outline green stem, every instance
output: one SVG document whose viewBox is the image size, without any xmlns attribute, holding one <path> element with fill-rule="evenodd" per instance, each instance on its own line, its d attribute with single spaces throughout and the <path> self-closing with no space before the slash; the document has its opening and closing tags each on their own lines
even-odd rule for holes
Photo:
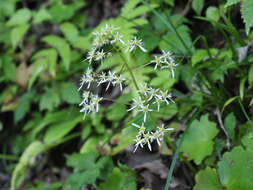
<svg viewBox="0 0 253 190">
<path fill-rule="evenodd" d="M 123 61 L 123 62 L 131 76 L 132 79 L 137 90 L 139 90 L 139 88 L 136 80 L 132 71 L 130 67 L 127 63 L 127 62 L 124 57 L 123 57 L 121 53 L 119 54 L 121 58 Z"/>
<path fill-rule="evenodd" d="M 246 112 L 246 111 L 241 101 L 242 100 L 238 100 L 240 106 L 244 115 L 249 122 L 250 120 L 250 119 L 247 113 Z"/>
<path fill-rule="evenodd" d="M 177 144 L 176 147 L 176 151 L 173 157 L 172 162 L 170 166 L 170 167 L 166 181 L 165 187 L 164 190 L 169 190 L 172 179 L 172 177 L 176 164 L 177 159 L 179 155 L 181 143 L 182 143 L 183 135 L 182 138 L 179 139 L 176 144 Z"/>
</svg>

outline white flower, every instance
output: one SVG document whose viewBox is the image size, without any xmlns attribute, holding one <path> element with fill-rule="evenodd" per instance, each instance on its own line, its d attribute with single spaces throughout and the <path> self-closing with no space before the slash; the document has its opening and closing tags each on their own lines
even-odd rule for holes
<svg viewBox="0 0 253 190">
<path fill-rule="evenodd" d="M 92 60 L 95 58 L 96 54 L 96 49 L 94 48 L 92 48 L 91 51 L 88 52 L 88 57 L 87 55 L 86 61 L 87 59 L 90 64 L 91 64 Z"/>
<path fill-rule="evenodd" d="M 111 40 L 111 44 L 118 42 L 117 41 L 123 44 L 124 46 L 125 44 L 126 43 L 122 40 L 123 36 L 122 34 L 121 36 L 121 34 L 117 32 L 117 33 L 113 35 L 113 38 L 115 39 Z"/>
<path fill-rule="evenodd" d="M 171 61 L 166 61 L 164 64 L 166 65 L 162 66 L 162 70 L 164 68 L 168 68 L 170 71 L 172 75 L 172 78 L 176 77 L 175 76 L 174 71 L 176 66 L 178 66 L 178 64 L 175 64 L 174 60 L 169 60 Z"/>
<path fill-rule="evenodd" d="M 115 85 L 119 84 L 121 92 L 123 89 L 122 84 L 126 79 L 121 75 L 118 76 L 115 76 L 114 81 L 112 81 L 112 84 Z"/>
<path fill-rule="evenodd" d="M 143 139 L 139 136 L 135 136 L 137 137 L 133 140 L 137 143 L 135 143 L 135 147 L 134 152 L 136 151 L 139 146 L 141 146 L 142 149 L 143 147 L 144 143 L 143 145 L 144 140 L 145 139 Z"/>
<path fill-rule="evenodd" d="M 153 97 L 157 96 L 157 94 L 159 90 L 157 89 L 156 89 L 149 87 L 148 90 L 148 94 L 149 96 L 148 101 L 150 101 Z"/>
<path fill-rule="evenodd" d="M 143 107 L 145 102 L 146 101 L 143 101 L 139 96 L 137 99 L 133 99 L 133 106 L 129 109 L 127 110 L 130 111 L 134 109 L 137 108 L 137 109 Z"/>
<path fill-rule="evenodd" d="M 148 144 L 148 147 L 151 152 L 152 150 L 150 142 L 151 138 L 149 131 L 148 132 L 143 134 L 143 140 L 145 144 Z"/>
<path fill-rule="evenodd" d="M 101 51 L 97 51 L 96 54 L 96 59 L 94 60 L 98 61 L 104 59 L 106 56 L 106 54 L 103 50 L 103 48 Z"/>
<path fill-rule="evenodd" d="M 143 122 L 141 125 L 138 125 L 134 123 L 131 124 L 139 129 L 138 135 L 143 135 L 145 133 L 146 127 L 145 127 Z"/>
<path fill-rule="evenodd" d="M 93 83 L 94 79 L 94 78 L 92 74 L 92 69 L 88 68 L 85 74 L 83 74 L 83 76 L 81 78 L 81 83 L 79 88 L 78 91 L 80 91 L 84 84 L 87 83 L 88 83 L 87 89 L 88 88 L 89 88 L 92 81 Z"/>
<path fill-rule="evenodd" d="M 143 43 L 141 39 L 137 39 L 136 36 L 134 39 L 129 41 L 128 44 L 126 51 L 132 52 L 136 47 L 139 47 L 143 52 L 147 52 L 147 50 L 143 47 Z"/>
<path fill-rule="evenodd" d="M 84 112 L 84 117 L 92 111 L 93 109 L 91 105 L 85 104 L 84 106 L 83 104 L 83 108 L 79 111 L 81 112 Z"/>
<path fill-rule="evenodd" d="M 98 95 L 93 95 L 93 97 L 91 99 L 91 104 L 95 106 L 94 107 L 97 109 L 94 111 L 98 112 L 99 108 L 99 102 L 104 98 L 100 97 L 96 96 Z"/>
<path fill-rule="evenodd" d="M 151 63 L 155 63 L 154 71 L 155 70 L 156 70 L 158 66 L 162 64 L 163 62 L 163 57 L 161 56 L 155 56 L 155 59 L 150 62 Z"/>
<path fill-rule="evenodd" d="M 82 108 L 82 109 L 79 111 L 84 113 L 84 117 L 88 114 L 92 112 L 98 112 L 99 108 L 99 102 L 104 98 L 99 97 L 96 95 L 94 95 L 87 91 L 86 90 L 83 94 L 83 101 L 78 105 L 83 107 Z"/>
<path fill-rule="evenodd" d="M 105 81 L 109 83 L 108 84 L 106 88 L 106 92 L 107 91 L 111 83 L 114 81 L 115 77 L 115 72 L 113 72 L 109 71 L 108 74 L 108 76 L 107 76 Z"/>
<path fill-rule="evenodd" d="M 97 75 L 98 79 L 97 78 L 98 85 L 96 86 L 100 86 L 99 85 L 106 82 L 107 81 L 107 77 L 105 73 L 103 71 L 101 74 Z"/>
<path fill-rule="evenodd" d="M 144 122 L 146 122 L 147 114 L 149 112 L 154 111 L 151 109 L 149 109 L 149 105 L 143 105 L 143 106 L 139 108 L 139 111 L 144 113 Z"/>
<path fill-rule="evenodd" d="M 172 52 L 168 51 L 166 51 L 162 50 L 162 57 L 164 60 L 164 62 L 169 60 L 172 59 Z"/>
<path fill-rule="evenodd" d="M 168 90 L 164 91 L 160 90 L 160 95 L 164 102 L 165 100 L 166 104 L 169 104 L 169 101 L 167 100 L 168 98 L 171 102 L 175 103 L 172 98 L 172 94 L 167 92 L 169 91 Z"/>
<path fill-rule="evenodd" d="M 155 102 L 152 104 L 157 104 L 157 109 L 159 112 L 160 108 L 160 104 L 163 100 L 162 97 L 157 95 L 156 97 L 155 95 Z"/>
<path fill-rule="evenodd" d="M 148 88 L 147 84 L 141 84 L 139 89 L 138 92 L 146 96 L 147 96 L 150 89 Z"/>
<path fill-rule="evenodd" d="M 155 139 L 157 143 L 160 147 L 161 143 L 160 142 L 162 138 L 161 137 L 161 133 L 158 131 L 154 131 L 156 132 L 151 132 L 151 141 L 152 143 Z"/>
<path fill-rule="evenodd" d="M 84 91 L 82 95 L 83 101 L 78 105 L 81 106 L 85 104 L 88 103 L 89 99 L 90 93 L 89 91 Z"/>
<path fill-rule="evenodd" d="M 164 124 L 161 124 L 163 125 L 156 127 L 159 129 L 157 130 L 160 135 L 163 136 L 165 132 L 173 130 L 173 128 L 164 128 Z"/>
</svg>

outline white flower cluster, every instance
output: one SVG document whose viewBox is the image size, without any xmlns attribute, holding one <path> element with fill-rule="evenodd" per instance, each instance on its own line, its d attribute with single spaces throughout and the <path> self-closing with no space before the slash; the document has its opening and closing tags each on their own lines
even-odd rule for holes
<svg viewBox="0 0 253 190">
<path fill-rule="evenodd" d="M 155 140 L 160 147 L 161 144 L 162 139 L 163 141 L 164 133 L 168 131 L 173 130 L 173 128 L 164 128 L 164 125 L 158 126 L 156 131 L 154 132 L 146 132 L 146 127 L 145 127 L 143 122 L 142 125 L 138 125 L 134 123 L 132 125 L 138 128 L 139 130 L 138 134 L 134 140 L 135 142 L 135 146 L 134 153 L 140 145 L 141 148 L 143 148 L 143 146 L 147 144 L 150 151 L 152 151 L 151 143 Z"/>
<path fill-rule="evenodd" d="M 125 46 L 126 50 L 127 51 L 131 52 L 137 48 L 137 47 L 141 49 L 142 51 L 146 52 L 147 50 L 143 47 L 143 43 L 141 39 L 137 39 L 135 36 L 134 39 L 127 41 L 126 43 L 123 39 L 123 35 L 116 31 L 120 28 L 118 28 L 113 26 L 107 25 L 99 31 L 94 32 L 93 34 L 95 37 L 93 41 L 92 47 L 90 51 L 89 50 L 88 55 L 86 59 L 90 63 L 92 63 L 92 61 L 101 61 L 105 58 L 111 55 L 111 52 L 105 52 L 102 48 L 103 46 L 108 45 L 112 45 L 118 42 Z"/>
<path fill-rule="evenodd" d="M 162 140 L 165 132 L 169 130 L 174 130 L 170 128 L 166 129 L 165 129 L 163 125 L 156 128 L 158 129 L 154 132 L 146 132 L 146 126 L 145 128 L 144 124 L 146 121 L 147 116 L 148 112 L 150 112 L 155 111 L 149 108 L 150 104 L 155 104 L 158 112 L 160 109 L 160 104 L 164 102 L 164 103 L 168 104 L 171 102 L 173 102 L 171 93 L 168 93 L 168 91 L 169 90 L 165 91 L 159 89 L 155 89 L 147 86 L 146 84 L 142 84 L 139 90 L 140 97 L 136 99 L 133 99 L 133 105 L 128 111 L 135 109 L 139 112 L 144 113 L 144 116 L 143 121 L 141 126 L 138 125 L 134 123 L 132 125 L 138 128 L 139 130 L 138 134 L 134 140 L 135 142 L 135 152 L 139 146 L 143 148 L 143 145 L 147 144 L 150 151 L 152 150 L 151 147 L 151 142 L 156 141 L 160 147 L 160 143 Z"/>
<path fill-rule="evenodd" d="M 93 73 L 92 69 L 88 68 L 86 72 L 86 74 L 85 72 L 81 78 L 81 81 L 80 86 L 78 90 L 79 91 L 81 90 L 84 84 L 88 84 L 87 88 L 89 88 L 91 83 L 92 82 L 96 82 L 99 87 L 100 84 L 107 83 L 108 83 L 106 89 L 107 91 L 110 85 L 116 86 L 114 85 L 119 85 L 121 92 L 123 89 L 123 83 L 126 79 L 121 75 L 118 75 L 114 72 L 109 71 L 107 76 L 106 74 L 102 72 L 101 74 L 97 73 Z"/>
<path fill-rule="evenodd" d="M 156 58 L 149 63 L 155 63 L 155 68 L 154 68 L 156 71 L 157 67 L 160 67 L 162 69 L 169 69 L 173 78 L 175 77 L 175 75 L 174 71 L 176 66 L 177 66 L 179 65 L 175 63 L 175 60 L 173 54 L 169 51 L 162 51 L 162 55 L 156 56 L 154 57 Z"/>
<path fill-rule="evenodd" d="M 158 112 L 160 109 L 160 104 L 164 102 L 164 103 L 168 104 L 171 102 L 175 103 L 174 102 L 172 98 L 172 94 L 167 91 L 159 90 L 161 89 L 156 89 L 149 87 L 145 84 L 143 84 L 139 87 L 141 88 L 138 90 L 140 97 L 136 99 L 133 99 L 133 105 L 128 111 L 135 109 L 139 112 L 145 113 L 144 114 L 144 116 L 143 121 L 146 122 L 147 114 L 148 112 L 155 111 L 151 109 L 148 107 L 152 104 L 156 104 Z"/>
<path fill-rule="evenodd" d="M 79 111 L 84 113 L 84 117 L 88 114 L 94 112 L 92 113 L 97 112 L 98 112 L 99 108 L 99 103 L 103 98 L 93 94 L 88 91 L 84 91 L 82 96 L 83 100 L 79 105 L 80 106 L 82 106 L 82 109 Z"/>
</svg>

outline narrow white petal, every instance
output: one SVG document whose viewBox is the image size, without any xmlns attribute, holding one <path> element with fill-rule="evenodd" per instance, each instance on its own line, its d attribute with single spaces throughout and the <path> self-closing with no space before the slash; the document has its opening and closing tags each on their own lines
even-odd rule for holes
<svg viewBox="0 0 253 190">
<path fill-rule="evenodd" d="M 109 82 L 106 88 L 106 92 L 107 91 L 110 85 L 110 82 Z"/>
<path fill-rule="evenodd" d="M 152 150 L 149 140 L 148 142 L 148 147 L 151 152 Z"/>
<path fill-rule="evenodd" d="M 147 51 L 144 47 L 140 46 L 138 46 L 143 52 L 147 52 Z"/>
</svg>

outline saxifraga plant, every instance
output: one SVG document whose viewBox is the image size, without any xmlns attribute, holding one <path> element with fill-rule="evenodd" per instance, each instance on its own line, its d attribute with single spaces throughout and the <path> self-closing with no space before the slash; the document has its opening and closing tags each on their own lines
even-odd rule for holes
<svg viewBox="0 0 253 190">
<path fill-rule="evenodd" d="M 93 33 L 95 37 L 94 37 L 91 50 L 89 51 L 86 59 L 90 64 L 94 63 L 103 64 L 103 61 L 114 53 L 118 53 L 120 55 L 122 62 L 122 66 L 120 72 L 116 73 L 112 71 L 95 73 L 92 68 L 88 68 L 81 78 L 80 86 L 78 90 L 81 91 L 86 84 L 86 88 L 82 93 L 82 101 L 79 105 L 81 108 L 80 112 L 84 113 L 84 118 L 87 114 L 99 112 L 99 105 L 103 98 L 89 91 L 92 82 L 98 86 L 105 83 L 107 91 L 110 86 L 118 86 L 123 94 L 127 85 L 128 83 L 133 82 L 135 89 L 131 89 L 136 91 L 137 96 L 132 101 L 132 106 L 127 110 L 133 112 L 134 115 L 138 113 L 143 113 L 143 118 L 141 124 L 131 123 L 134 127 L 138 128 L 138 134 L 134 140 L 135 144 L 134 153 L 138 147 L 143 148 L 146 144 L 151 152 L 152 148 L 151 143 L 155 141 L 160 146 L 164 136 L 164 133 L 174 129 L 170 128 L 165 128 L 164 124 L 157 126 L 155 130 L 148 130 L 145 125 L 150 112 L 160 112 L 160 104 L 166 104 L 175 103 L 172 98 L 172 94 L 170 92 L 159 89 L 152 88 L 146 83 L 139 84 L 135 77 L 133 70 L 129 65 L 124 57 L 124 53 L 128 52 L 132 52 L 138 48 L 145 53 L 147 51 L 144 47 L 142 40 L 135 37 L 127 42 L 122 39 L 123 35 L 118 32 L 117 33 L 118 27 L 107 25 L 100 30 Z M 155 55 L 154 60 L 153 60 L 145 65 L 154 64 L 154 70 L 159 69 L 169 69 L 172 77 L 174 77 L 174 70 L 177 65 L 173 54 L 169 51 L 162 51 L 161 55 Z M 131 78 L 129 80 L 121 73 L 125 67 L 129 73 Z"/>
</svg>

